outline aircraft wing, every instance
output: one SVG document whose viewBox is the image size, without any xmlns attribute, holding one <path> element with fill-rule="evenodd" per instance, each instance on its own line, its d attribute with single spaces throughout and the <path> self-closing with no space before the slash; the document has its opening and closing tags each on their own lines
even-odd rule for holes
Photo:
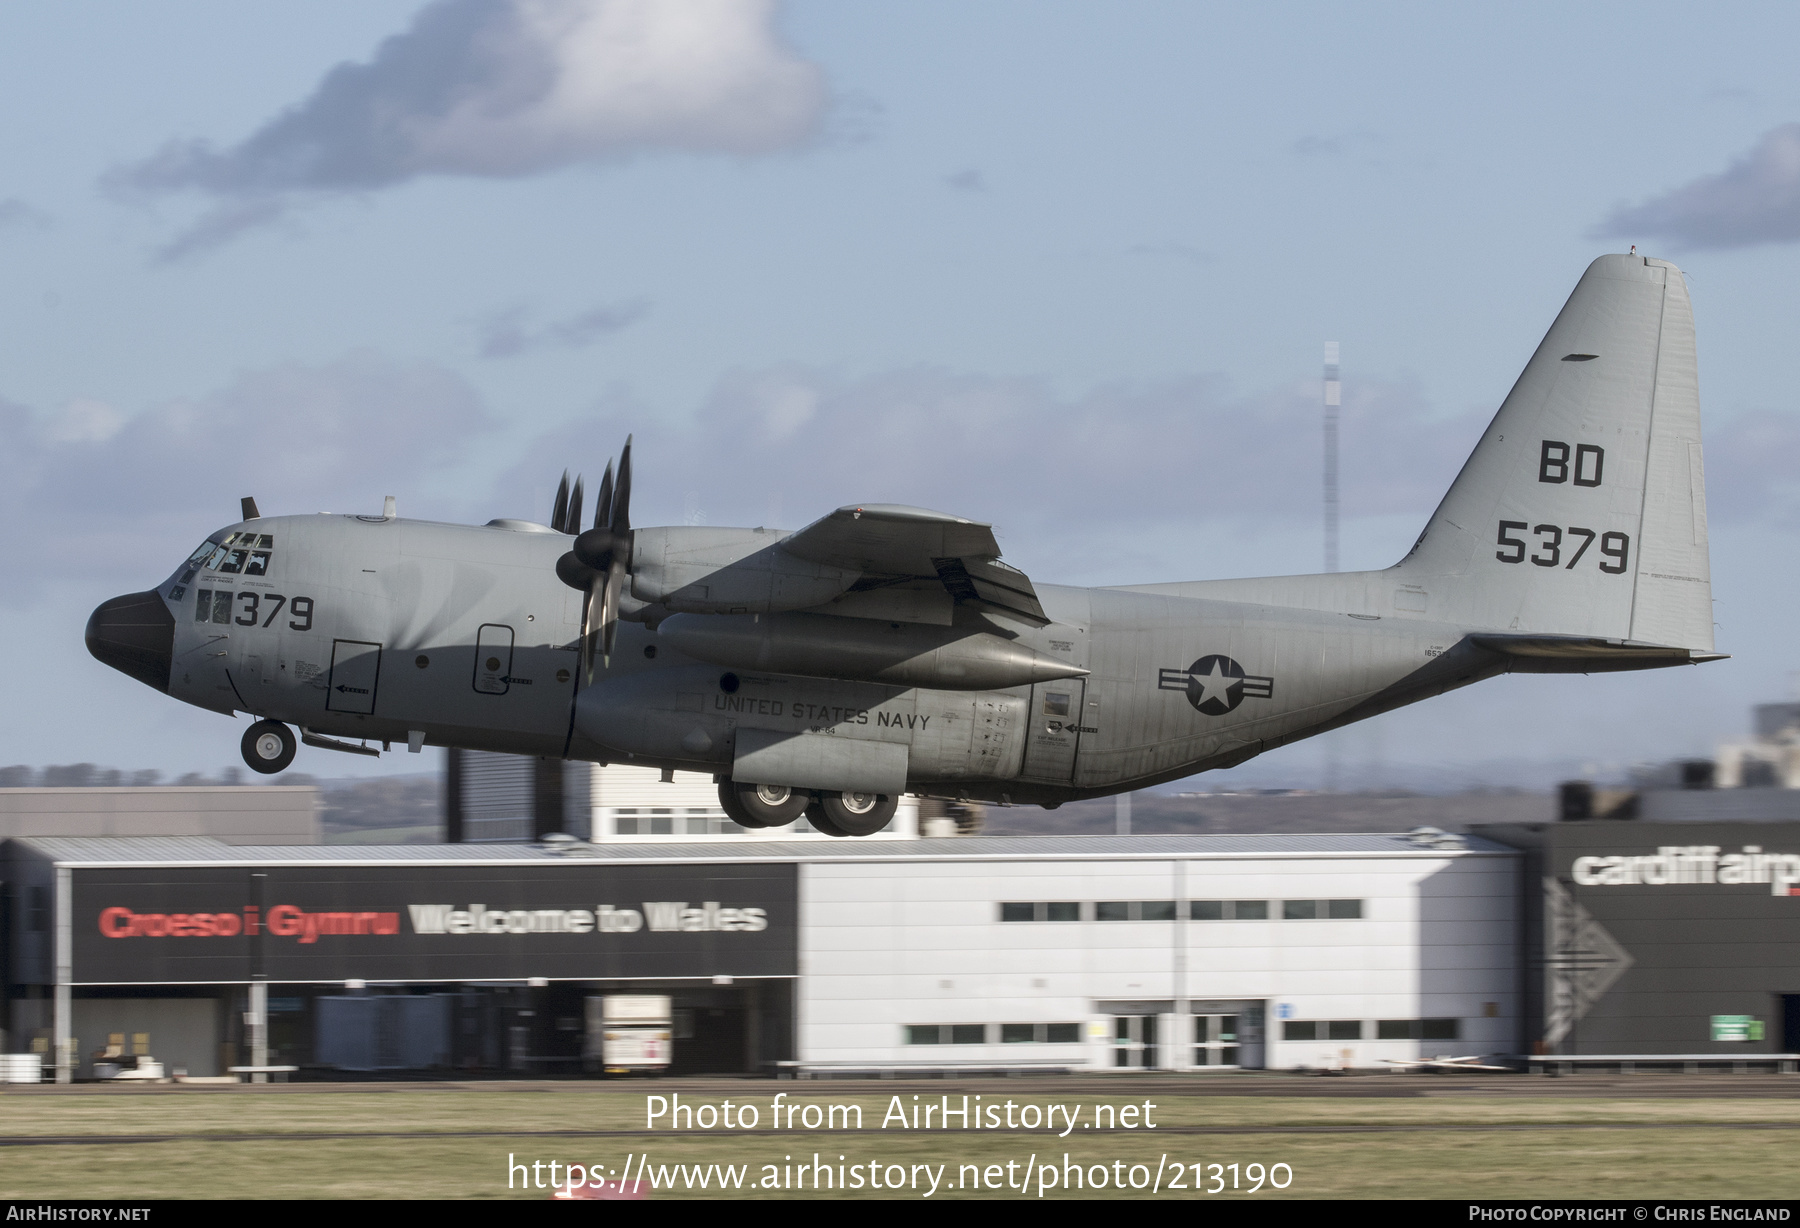
<svg viewBox="0 0 1800 1228">
<path fill-rule="evenodd" d="M 1028 576 L 1003 562 L 991 525 L 925 509 L 896 505 L 844 506 L 785 539 L 780 545 L 789 554 L 818 564 L 863 572 L 858 589 L 936 578 L 956 601 L 1045 625 L 1049 622 Z"/>
</svg>

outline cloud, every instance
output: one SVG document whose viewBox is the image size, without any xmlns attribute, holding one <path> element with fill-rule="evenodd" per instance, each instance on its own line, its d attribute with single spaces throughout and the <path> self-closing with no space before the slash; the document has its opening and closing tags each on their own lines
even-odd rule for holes
<svg viewBox="0 0 1800 1228">
<path fill-rule="evenodd" d="M 1709 515 L 1715 520 L 1764 522 L 1791 530 L 1800 528 L 1800 477 L 1791 459 L 1800 452 L 1800 415 L 1766 410 L 1743 412 L 1707 430 L 1705 441 Z"/>
<path fill-rule="evenodd" d="M 712 523 L 798 527 L 848 502 L 889 502 L 924 506 L 994 523 L 1022 565 L 1055 557 L 1052 578 L 1070 580 L 1140 563 L 1152 579 L 1155 563 L 1178 554 L 1177 565 L 1222 543 L 1273 532 L 1316 540 L 1320 520 L 1322 450 L 1318 383 L 1311 380 L 1251 394 L 1236 393 L 1223 379 L 1200 376 L 1062 392 L 1043 381 L 912 368 L 849 379 L 802 366 L 741 372 L 722 381 L 688 421 L 657 421 L 626 399 L 545 435 L 500 483 L 493 504 L 538 518 L 563 467 L 585 470 L 590 483 L 629 432 L 635 433 L 634 519 L 640 523 L 680 523 L 693 496 Z M 1343 502 L 1347 516 L 1407 515 L 1422 526 L 1486 424 L 1491 411 L 1443 418 L 1408 384 L 1365 382 L 1346 388 Z M 587 454 L 571 454 L 570 440 L 586 441 Z"/>
<path fill-rule="evenodd" d="M 40 229 L 50 225 L 51 219 L 47 214 L 19 198 L 11 197 L 0 200 L 0 231 L 12 229 Z"/>
<path fill-rule="evenodd" d="M 222 149 L 202 140 L 173 141 L 155 155 L 109 176 L 113 189 L 151 194 L 193 190 L 227 202 L 176 243 L 178 254 L 221 241 L 275 214 L 294 195 L 372 191 L 431 174 L 507 178 L 655 150 L 751 156 L 793 148 L 817 136 L 826 111 L 827 89 L 822 71 L 781 42 L 772 0 L 438 0 L 421 11 L 407 30 L 384 41 L 367 63 L 339 63 L 305 99 L 236 144 Z"/>
<path fill-rule="evenodd" d="M 1800 122 L 1770 129 L 1751 151 L 1719 174 L 1703 177 L 1639 205 L 1618 208 L 1592 232 L 1594 238 L 1648 239 L 1661 237 L 1685 248 L 1730 248 L 1800 240 Z"/>
<path fill-rule="evenodd" d="M 512 307 L 495 314 L 481 324 L 479 351 L 484 358 L 512 357 L 539 348 L 583 348 L 629 327 L 645 317 L 651 308 L 647 299 L 635 299 L 614 304 L 598 306 L 561 320 L 534 327 L 528 321 L 526 308 Z"/>
<path fill-rule="evenodd" d="M 413 496 L 433 474 L 461 458 L 470 439 L 493 425 L 478 396 L 463 379 L 436 367 L 361 353 L 318 366 L 289 365 L 247 373 L 209 395 L 166 403 L 128 418 L 102 402 L 76 399 L 54 414 L 39 415 L 16 403 L 0 401 L 0 509 L 11 529 L 0 542 L 0 561 L 16 579 L 5 591 L 10 602 L 28 598 L 41 582 L 106 569 L 126 584 L 154 584 L 205 532 L 237 518 L 237 498 L 254 494 L 265 514 L 380 508 L 381 495 Z"/>
</svg>

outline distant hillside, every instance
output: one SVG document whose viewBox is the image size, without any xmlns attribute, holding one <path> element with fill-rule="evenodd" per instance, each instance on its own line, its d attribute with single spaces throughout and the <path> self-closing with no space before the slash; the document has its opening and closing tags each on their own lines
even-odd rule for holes
<svg viewBox="0 0 1800 1228">
<path fill-rule="evenodd" d="M 442 842 L 441 777 L 435 773 L 361 778 L 318 779 L 304 773 L 287 773 L 275 779 L 278 784 L 311 784 L 319 788 L 321 800 L 320 819 L 325 843 L 371 844 L 376 843 L 431 844 Z"/>
</svg>

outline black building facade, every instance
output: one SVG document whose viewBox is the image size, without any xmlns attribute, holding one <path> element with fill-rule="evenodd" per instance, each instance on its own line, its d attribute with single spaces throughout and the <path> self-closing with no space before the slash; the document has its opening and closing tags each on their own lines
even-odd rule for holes
<svg viewBox="0 0 1800 1228">
<path fill-rule="evenodd" d="M 192 1074 L 215 1073 L 249 1061 L 252 1047 L 265 1063 L 322 1067 L 321 1052 L 357 1049 L 321 1032 L 336 1020 L 363 1020 L 368 1032 L 423 1030 L 442 1038 L 423 1048 L 398 1036 L 385 1056 L 377 1039 L 363 1045 L 366 1069 L 430 1068 L 514 1074 L 575 1073 L 583 1069 L 592 997 L 615 993 L 666 993 L 673 1001 L 679 1067 L 708 1072 L 754 1072 L 791 1055 L 797 948 L 797 868 L 791 861 L 602 862 L 525 845 L 424 849 L 408 860 L 376 860 L 352 848 L 232 849 L 210 841 L 135 841 L 130 864 L 117 863 L 116 841 L 14 840 L 6 844 L 8 1040 L 14 1050 L 33 1044 L 78 1076 L 112 1038 L 206 1031 L 214 1053 L 188 1040 L 179 1057 Z M 432 1000 L 392 1011 L 331 1006 L 330 1002 L 369 996 Z M 168 1056 L 168 1043 L 148 1038 L 142 1043 Z M 253 1047 L 252 1026 L 268 1030 Z"/>
<path fill-rule="evenodd" d="M 1546 1055 L 1688 1056 L 1710 1058 L 1800 1054 L 1800 823 L 1675 823 L 1593 820 L 1518 827 L 1483 827 L 1480 834 L 1522 849 L 1522 992 L 1526 1051 Z"/>
</svg>

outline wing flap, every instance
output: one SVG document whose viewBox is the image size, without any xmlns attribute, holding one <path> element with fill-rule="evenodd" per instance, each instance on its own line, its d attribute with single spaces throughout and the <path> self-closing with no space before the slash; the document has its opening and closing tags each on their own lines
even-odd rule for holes
<svg viewBox="0 0 1800 1228">
<path fill-rule="evenodd" d="M 784 551 L 821 565 L 860 571 L 864 577 L 854 586 L 859 591 L 918 579 L 938 580 L 957 603 L 1043 625 L 1049 622 L 1028 575 L 998 560 L 1001 552 L 990 525 L 926 509 L 896 505 L 863 505 L 840 508 L 782 541 Z"/>
<path fill-rule="evenodd" d="M 941 582 L 957 602 L 1023 618 L 1042 626 L 1049 622 L 1030 580 L 1024 573 L 997 560 L 972 557 L 955 558 L 932 559 Z"/>
</svg>

